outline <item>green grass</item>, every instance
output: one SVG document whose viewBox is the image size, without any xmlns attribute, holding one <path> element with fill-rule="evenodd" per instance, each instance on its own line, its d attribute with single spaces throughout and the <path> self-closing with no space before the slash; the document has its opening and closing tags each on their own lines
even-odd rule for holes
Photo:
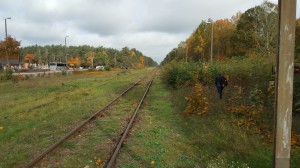
<svg viewBox="0 0 300 168">
<path fill-rule="evenodd" d="M 109 76 L 85 75 L 81 75 L 55 76 L 39 78 L 34 78 L 16 83 L 9 81 L 0 83 L 0 105 L 1 109 L 0 114 L 0 151 L 0 167 L 18 167 L 30 161 L 35 155 L 51 145 L 57 140 L 61 138 L 64 134 L 74 128 L 77 124 L 85 119 L 102 107 L 119 94 L 126 88 L 138 79 L 151 71 L 151 68 L 138 71 L 129 71 L 125 73 L 114 74 Z M 65 145 L 69 149 L 75 146 L 71 144 Z"/>
<path fill-rule="evenodd" d="M 153 167 L 190 167 L 196 165 L 200 158 L 200 149 L 191 145 L 194 138 L 189 137 L 186 130 L 188 123 L 185 122 L 185 118 L 178 113 L 178 111 L 174 111 L 174 105 L 172 101 L 170 92 L 161 84 L 159 79 L 156 79 L 156 81 L 152 87 L 150 92 L 147 98 L 146 105 L 143 110 L 139 112 L 139 120 L 132 129 L 132 134 L 124 146 L 117 162 L 117 167 L 147 167 L 151 166 L 151 161 L 154 161 Z"/>
<path fill-rule="evenodd" d="M 125 142 L 117 160 L 117 167 L 125 168 L 158 167 L 227 167 L 272 167 L 272 143 L 265 140 L 261 135 L 237 127 L 234 123 L 238 117 L 224 111 L 230 102 L 218 100 L 214 87 L 207 91 L 211 101 L 209 111 L 206 115 L 187 115 L 182 113 L 186 104 L 183 96 L 189 89 L 174 90 L 167 88 L 157 77 L 135 121 L 128 138 Z M 34 78 L 16 83 L 10 81 L 0 83 L 0 128 L 0 167 L 18 167 L 30 161 L 37 154 L 57 140 L 87 117 L 112 99 L 130 84 L 136 81 L 135 77 L 139 78 L 150 72 L 151 68 L 146 70 L 129 71 L 108 76 L 80 75 L 46 77 L 42 78 Z M 39 167 L 98 167 L 95 163 L 97 159 L 104 161 L 108 159 L 110 152 L 125 124 L 124 120 L 130 117 L 140 98 L 145 88 L 146 80 L 133 91 L 127 94 L 122 98 L 102 116 L 95 120 L 73 138 L 61 145 L 59 150 L 44 159 Z M 291 167 L 297 167 L 300 163 L 300 148 L 293 148 L 291 155 Z M 228 90 L 224 90 L 225 97 L 233 93 Z M 293 123 L 293 130 L 298 130 L 297 123 Z M 266 120 L 272 118 L 267 114 Z M 295 117 L 293 121 L 299 121 Z"/>
<path fill-rule="evenodd" d="M 123 130 L 126 123 L 125 121 L 131 116 L 135 107 L 136 107 L 140 97 L 142 96 L 145 89 L 147 80 L 145 80 L 130 92 L 126 94 L 116 103 L 111 107 L 107 110 L 103 117 L 98 117 L 82 131 L 75 137 L 66 142 L 61 149 L 57 152 L 48 157 L 42 164 L 47 167 L 83 167 L 88 166 L 92 167 L 96 166 L 96 160 L 106 161 L 110 157 L 110 153 L 114 147 L 116 141 Z M 61 156 L 67 156 L 62 161 Z M 69 144 L 72 144 L 71 149 Z"/>
<path fill-rule="evenodd" d="M 182 113 L 183 93 L 187 89 L 174 91 L 167 88 L 162 84 L 160 79 L 157 78 L 149 94 L 146 99 L 146 106 L 140 111 L 138 120 L 132 130 L 132 134 L 122 149 L 117 162 L 117 167 L 125 168 L 130 167 L 216 167 L 220 168 L 235 167 L 272 167 L 272 152 L 273 144 L 267 141 L 261 136 L 238 127 L 234 123 L 236 117 L 224 111 L 229 102 L 218 100 L 214 88 L 209 94 L 214 103 L 210 105 L 210 110 L 207 115 L 200 116 L 194 115 L 187 115 Z M 298 148 L 292 152 L 291 167 L 297 167 L 300 161 Z"/>
</svg>

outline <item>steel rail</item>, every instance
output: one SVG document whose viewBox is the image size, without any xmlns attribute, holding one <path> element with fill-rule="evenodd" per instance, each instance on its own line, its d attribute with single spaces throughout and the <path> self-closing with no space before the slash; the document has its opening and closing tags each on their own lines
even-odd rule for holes
<svg viewBox="0 0 300 168">
<path fill-rule="evenodd" d="M 135 111 L 130 121 L 122 135 L 122 138 L 121 136 L 120 140 L 114 150 L 113 153 L 110 158 L 109 161 L 105 167 L 107 168 L 111 168 L 113 165 L 121 148 L 124 141 L 131 127 L 136 116 L 138 111 L 139 111 L 140 107 L 142 104 L 152 84 L 154 80 L 155 76 L 156 75 L 154 75 L 150 82 L 149 83 L 146 90 L 145 90 L 144 94 L 135 110 Z M 157 72 L 156 70 L 155 74 L 156 72 Z"/>
<path fill-rule="evenodd" d="M 36 157 L 30 162 L 23 167 L 24 168 L 30 168 L 32 167 L 36 164 L 49 153 L 55 149 L 57 147 L 63 142 L 73 135 L 75 133 L 89 122 L 94 118 L 101 112 L 111 105 L 112 104 L 118 99 L 130 90 L 140 82 L 145 78 L 143 78 L 141 79 L 132 85 L 119 95 L 111 101 L 106 105 L 99 110 L 75 128 L 62 138 L 58 141 L 52 145 Z"/>
</svg>

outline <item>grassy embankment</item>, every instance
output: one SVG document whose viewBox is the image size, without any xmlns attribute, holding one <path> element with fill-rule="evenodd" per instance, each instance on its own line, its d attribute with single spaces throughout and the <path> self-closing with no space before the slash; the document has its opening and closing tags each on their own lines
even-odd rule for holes
<svg viewBox="0 0 300 168">
<path fill-rule="evenodd" d="M 62 137 L 66 132 L 75 127 L 78 123 L 86 118 L 108 102 L 135 81 L 151 71 L 151 69 L 135 70 L 122 71 L 108 75 L 68 75 L 50 76 L 38 78 L 29 78 L 28 80 L 20 81 L 16 83 L 11 81 L 4 81 L 0 83 L 0 105 L 1 109 L 0 114 L 0 167 L 17 167 L 30 161 L 36 154 L 50 145 L 54 142 Z"/>
<path fill-rule="evenodd" d="M 252 72 L 248 73 L 253 81 L 246 82 L 250 79 L 246 76 L 230 84 L 224 91 L 224 99 L 219 101 L 214 85 L 208 83 L 205 87 L 203 94 L 208 100 L 208 112 L 203 115 L 189 115 L 183 112 L 186 106 L 186 102 L 184 98 L 191 89 L 187 87 L 175 90 L 167 88 L 158 78 L 152 88 L 153 92 L 148 95 L 145 108 L 139 113 L 139 119 L 133 129 L 130 137 L 124 146 L 120 155 L 117 166 L 125 168 L 130 167 L 222 167 L 272 167 L 273 143 L 273 136 L 272 132 L 273 124 L 273 108 L 272 103 L 273 99 L 272 95 L 268 97 L 266 81 L 270 78 L 261 78 L 259 75 L 255 80 L 251 74 L 263 73 L 270 68 L 264 66 L 260 66 L 265 69 L 250 66 Z M 291 167 L 297 167 L 300 163 L 300 150 L 298 146 L 293 146 L 291 154 Z M 299 129 L 297 126 L 299 122 L 299 116 L 295 115 L 293 119 L 293 132 L 299 133 Z M 184 72 L 180 71 L 180 67 L 173 72 L 185 77 L 190 77 Z M 238 65 L 242 68 L 237 72 L 241 74 L 248 71 Z M 247 62 L 243 65 L 255 65 L 255 60 L 250 60 L 253 64 Z M 231 67 L 236 67 L 227 65 L 229 73 Z M 179 82 L 183 83 L 181 79 Z"/>
<path fill-rule="evenodd" d="M 158 78 L 152 88 L 153 92 L 151 92 L 147 98 L 146 105 L 143 110 L 139 113 L 139 118 L 134 127 L 131 135 L 124 146 L 120 155 L 117 166 L 122 167 L 148 167 L 152 165 L 154 167 L 228 167 L 247 167 L 247 165 L 253 167 L 270 167 L 272 162 L 272 155 L 271 146 L 265 143 L 261 143 L 261 138 L 257 135 L 251 135 L 232 124 L 233 118 L 224 111 L 225 102 L 217 102 L 216 106 L 204 116 L 190 115 L 185 115 L 181 112 L 185 109 L 180 108 L 181 104 L 184 100 L 177 97 L 183 94 L 168 90 L 161 82 Z"/>
</svg>

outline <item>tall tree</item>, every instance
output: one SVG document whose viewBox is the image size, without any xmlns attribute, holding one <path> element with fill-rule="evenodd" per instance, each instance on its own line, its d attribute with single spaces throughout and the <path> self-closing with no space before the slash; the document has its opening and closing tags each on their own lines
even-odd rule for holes
<svg viewBox="0 0 300 168">
<path fill-rule="evenodd" d="M 24 59 L 26 62 L 30 63 L 34 62 L 35 58 L 35 55 L 33 54 L 25 54 Z"/>
<path fill-rule="evenodd" d="M 92 66 L 90 67 L 94 68 L 94 58 L 96 55 L 97 54 L 93 51 L 91 51 L 86 54 L 87 65 Z"/>
<path fill-rule="evenodd" d="M 185 42 L 186 51 L 186 55 L 185 57 L 186 61 L 190 61 L 192 58 L 193 53 L 194 55 L 193 51 L 193 47 L 192 42 L 193 42 L 195 37 L 194 36 L 192 33 L 187 40 Z"/>
<path fill-rule="evenodd" d="M 5 40 L 0 42 L 0 59 L 5 61 L 8 56 L 8 59 L 18 60 L 20 53 L 20 41 L 18 41 L 10 36 L 5 39 Z"/>
<path fill-rule="evenodd" d="M 237 55 L 253 54 L 273 55 L 275 51 L 276 46 L 277 28 L 278 23 L 277 19 L 278 13 L 278 6 L 268 1 L 264 1 L 262 5 L 251 8 L 246 11 L 240 18 L 237 25 L 236 30 L 234 34 L 231 39 L 232 42 Z"/>
<path fill-rule="evenodd" d="M 225 57 L 226 56 L 231 55 L 232 51 L 232 45 L 230 39 L 232 36 L 235 30 L 235 26 L 232 22 L 227 19 L 220 19 L 222 20 L 217 20 L 214 24 L 214 52 L 217 58 Z"/>
<path fill-rule="evenodd" d="M 203 53 L 204 48 L 205 44 L 205 42 L 201 34 L 200 30 L 196 30 L 193 34 L 193 37 L 190 42 L 192 50 L 189 52 L 192 54 L 190 54 L 192 58 L 192 60 L 196 61 L 200 61 L 202 57 L 201 56 Z"/>
<path fill-rule="evenodd" d="M 230 22 L 235 25 L 237 25 L 242 15 L 242 12 L 240 11 L 238 12 L 234 15 L 231 17 Z"/>
<path fill-rule="evenodd" d="M 121 53 L 120 51 L 121 56 L 119 60 L 119 61 L 121 64 L 121 66 L 127 67 L 127 68 L 132 66 L 131 58 L 130 58 L 132 53 L 128 47 L 124 47 L 123 49 L 122 47 Z"/>
<path fill-rule="evenodd" d="M 80 66 L 81 62 L 80 58 L 77 56 L 73 56 L 69 58 L 68 63 L 70 66 L 74 67 L 75 66 L 76 67 Z"/>
</svg>

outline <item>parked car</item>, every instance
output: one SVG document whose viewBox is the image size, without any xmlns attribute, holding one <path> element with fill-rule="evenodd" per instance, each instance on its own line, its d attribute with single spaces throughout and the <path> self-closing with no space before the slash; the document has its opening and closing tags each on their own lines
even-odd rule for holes
<svg viewBox="0 0 300 168">
<path fill-rule="evenodd" d="M 104 66 L 96 66 L 96 70 L 104 70 Z"/>
</svg>

